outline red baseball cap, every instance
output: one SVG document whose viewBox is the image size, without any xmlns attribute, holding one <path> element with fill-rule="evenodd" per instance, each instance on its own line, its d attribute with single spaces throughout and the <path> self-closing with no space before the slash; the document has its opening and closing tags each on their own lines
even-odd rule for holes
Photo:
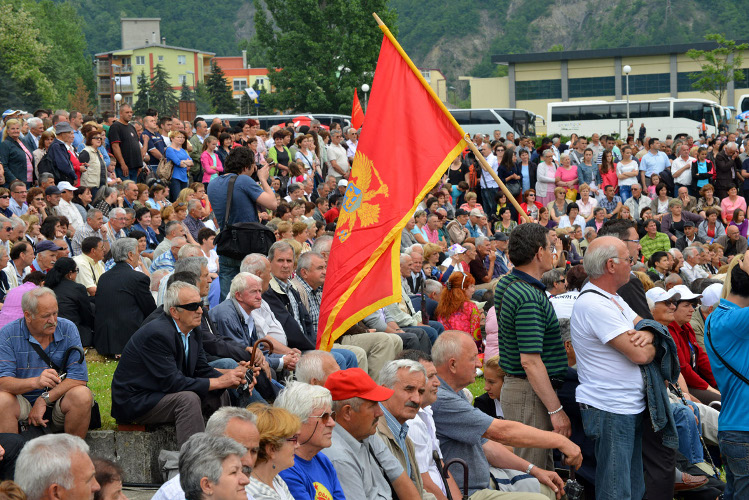
<svg viewBox="0 0 749 500">
<path fill-rule="evenodd" d="M 325 386 L 330 392 L 334 401 L 339 401 L 357 397 L 370 401 L 374 401 L 379 402 L 388 400 L 395 392 L 391 389 L 378 385 L 366 372 L 359 368 L 351 368 L 332 373 L 327 379 Z"/>
</svg>

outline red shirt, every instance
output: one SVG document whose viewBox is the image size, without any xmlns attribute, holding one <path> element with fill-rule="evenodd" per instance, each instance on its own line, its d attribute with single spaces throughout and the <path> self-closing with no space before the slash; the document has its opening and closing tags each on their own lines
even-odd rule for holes
<svg viewBox="0 0 749 500">
<path fill-rule="evenodd" d="M 338 217 L 339 213 L 339 209 L 334 206 L 329 209 L 324 215 L 324 219 L 325 219 L 327 223 L 331 223 L 335 222 Z"/>
<path fill-rule="evenodd" d="M 710 364 L 707 356 L 703 349 L 697 344 L 694 331 L 689 323 L 685 323 L 681 328 L 675 321 L 668 325 L 670 333 L 676 344 L 679 358 L 681 372 L 684 377 L 688 387 L 693 387 L 697 389 L 704 390 L 709 386 L 716 388 L 717 384 L 714 378 Z"/>
</svg>

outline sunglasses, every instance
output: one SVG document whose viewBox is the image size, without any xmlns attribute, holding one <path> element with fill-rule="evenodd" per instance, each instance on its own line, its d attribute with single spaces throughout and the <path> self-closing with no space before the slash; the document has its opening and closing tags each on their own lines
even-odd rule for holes
<svg viewBox="0 0 749 500">
<path fill-rule="evenodd" d="M 202 303 L 200 302 L 193 302 L 191 303 L 183 304 L 179 305 L 175 305 L 174 307 L 183 309 L 189 311 L 193 312 L 202 307 Z"/>
<path fill-rule="evenodd" d="M 334 411 L 330 412 L 326 412 L 320 415 L 310 415 L 309 419 L 310 418 L 319 418 L 324 424 L 331 420 L 331 418 L 334 422 L 336 418 L 336 413 L 337 412 Z"/>
<path fill-rule="evenodd" d="M 34 198 L 33 201 L 44 201 L 44 198 L 42 197 L 36 197 L 38 198 Z"/>
<path fill-rule="evenodd" d="M 0 195 L 0 199 L 6 199 L 10 198 L 10 195 Z"/>
<path fill-rule="evenodd" d="M 291 437 L 286 439 L 286 441 L 296 443 L 298 442 L 298 439 L 299 435 L 297 434 Z"/>
<path fill-rule="evenodd" d="M 668 299 L 670 300 L 662 301 L 662 303 L 663 303 L 668 307 L 674 306 L 675 307 L 677 306 L 678 302 L 677 300 L 673 299 Z"/>
</svg>

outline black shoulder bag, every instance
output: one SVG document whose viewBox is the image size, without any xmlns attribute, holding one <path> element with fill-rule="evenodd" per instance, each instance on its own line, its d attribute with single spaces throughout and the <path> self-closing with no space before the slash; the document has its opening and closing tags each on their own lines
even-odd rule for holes
<svg viewBox="0 0 749 500">
<path fill-rule="evenodd" d="M 218 255 L 241 261 L 247 255 L 253 253 L 267 254 L 270 248 L 276 240 L 274 232 L 262 224 L 255 222 L 243 222 L 230 225 L 229 218 L 234 186 L 238 176 L 234 175 L 230 180 L 228 184 L 226 207 L 223 228 L 215 238 L 216 250 Z"/>
<path fill-rule="evenodd" d="M 709 325 L 709 321 L 706 321 L 705 326 L 705 335 L 707 338 L 711 348 L 721 363 L 735 376 L 745 384 L 749 385 L 749 380 L 740 373 L 723 358 L 716 349 L 713 344 L 711 337 Z"/>
<path fill-rule="evenodd" d="M 39 356 L 48 366 L 56 371 L 60 377 L 66 376 L 69 357 L 74 352 L 79 353 L 79 364 L 85 360 L 85 353 L 81 347 L 75 346 L 68 348 L 64 354 L 63 359 L 62 368 L 56 365 L 38 344 L 31 342 L 29 343 Z M 94 401 L 91 411 L 89 430 L 97 429 L 101 427 L 101 417 L 98 402 Z M 45 412 L 45 419 L 50 420 L 54 405 L 47 408 Z"/>
</svg>

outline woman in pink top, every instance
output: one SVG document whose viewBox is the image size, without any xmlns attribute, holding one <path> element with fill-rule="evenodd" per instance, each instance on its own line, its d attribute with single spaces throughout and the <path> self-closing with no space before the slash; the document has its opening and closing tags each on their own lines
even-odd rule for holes
<svg viewBox="0 0 749 500">
<path fill-rule="evenodd" d="M 720 204 L 721 208 L 721 216 L 726 227 L 731 221 L 735 210 L 739 207 L 746 212 L 747 206 L 746 202 L 743 197 L 739 196 L 736 186 L 731 186 L 728 190 L 728 196 L 723 199 Z"/>
<path fill-rule="evenodd" d="M 218 139 L 213 136 L 208 136 L 203 143 L 203 150 L 200 159 L 203 170 L 203 184 L 207 186 L 211 179 L 223 172 L 223 167 L 220 159 L 216 151 L 218 144 Z"/>
<path fill-rule="evenodd" d="M 24 316 L 21 304 L 24 293 L 37 287 L 38 285 L 31 281 L 30 281 L 10 290 L 7 294 L 1 311 L 0 312 L 0 329 L 12 321 L 25 317 Z"/>
<path fill-rule="evenodd" d="M 485 325 L 486 337 L 485 351 L 484 354 L 486 360 L 499 355 L 498 340 L 498 324 L 496 314 L 495 307 L 491 307 L 491 309 L 487 312 Z"/>
<path fill-rule="evenodd" d="M 571 165 L 571 160 L 569 155 L 566 152 L 561 155 L 560 160 L 561 166 L 555 171 L 556 187 L 563 187 L 568 190 L 571 189 L 578 190 L 578 170 L 576 165 Z"/>
</svg>

